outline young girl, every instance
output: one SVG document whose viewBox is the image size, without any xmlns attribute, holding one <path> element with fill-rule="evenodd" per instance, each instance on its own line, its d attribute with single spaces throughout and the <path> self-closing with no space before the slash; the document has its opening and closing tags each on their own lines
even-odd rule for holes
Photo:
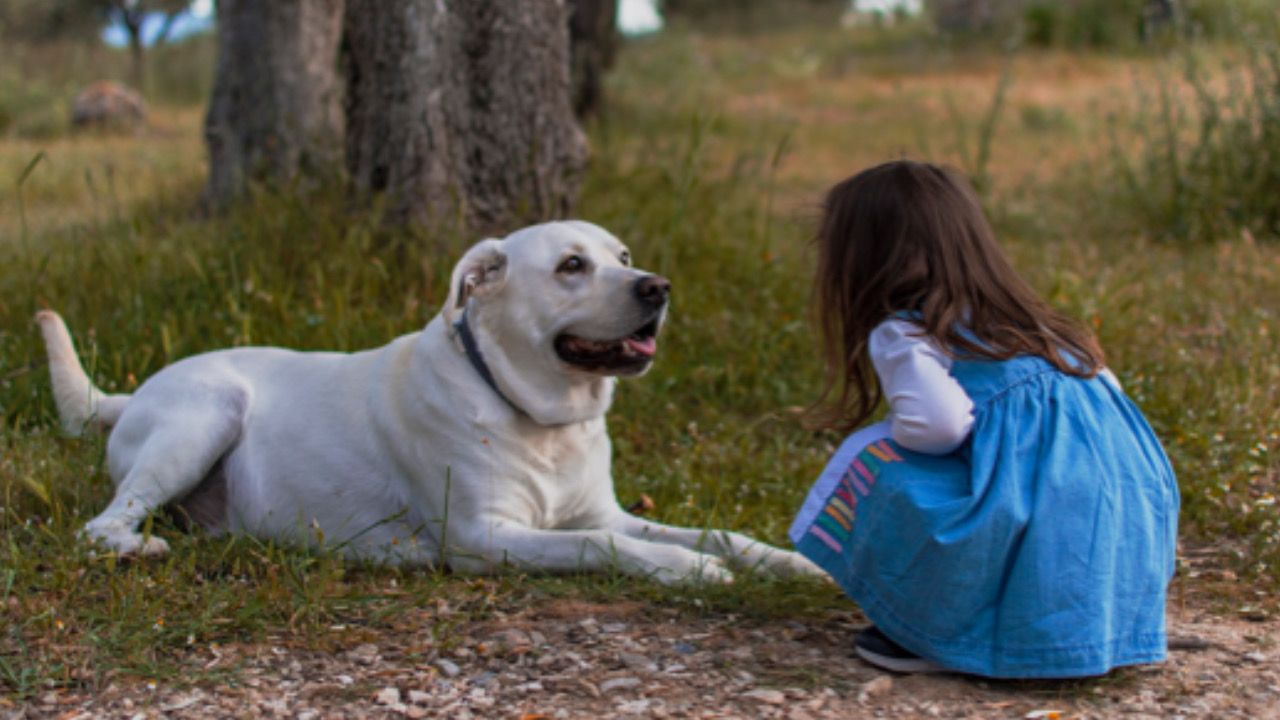
<svg viewBox="0 0 1280 720">
<path fill-rule="evenodd" d="M 870 663 L 899 672 L 954 671 L 1001 678 L 1062 678 L 1103 674 L 1117 666 L 1158 661 L 1167 655 L 1164 622 L 1166 586 L 1174 569 L 1178 489 L 1167 458 L 1148 424 L 1104 365 L 1103 353 L 1090 332 L 1050 308 L 1016 273 L 1002 252 L 968 182 L 930 164 L 899 160 L 872 168 L 838 184 L 827 194 L 817 246 L 816 304 L 828 371 L 823 425 L 847 431 L 866 421 L 884 398 L 888 418 L 850 435 L 819 478 L 790 532 L 799 550 L 830 573 L 875 624 L 856 637 L 856 652 Z"/>
</svg>

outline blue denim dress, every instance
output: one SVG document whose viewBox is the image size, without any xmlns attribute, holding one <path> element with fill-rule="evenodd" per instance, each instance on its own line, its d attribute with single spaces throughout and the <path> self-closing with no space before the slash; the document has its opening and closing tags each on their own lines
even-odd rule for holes
<svg viewBox="0 0 1280 720">
<path fill-rule="evenodd" d="M 956 359 L 951 372 L 974 403 L 974 424 L 968 440 L 952 455 L 934 456 L 910 452 L 890 439 L 887 422 L 861 429 L 845 442 L 819 478 L 790 532 L 797 549 L 827 571 L 889 637 L 908 649 L 951 670 L 1000 678 L 1060 678 L 1099 675 L 1119 666 L 1160 661 L 1166 657 L 1165 590 L 1174 570 L 1179 494 L 1172 469 L 1156 437 L 1134 403 L 1102 376 L 1087 380 L 1065 374 L 1038 357 L 1004 361 Z"/>
</svg>

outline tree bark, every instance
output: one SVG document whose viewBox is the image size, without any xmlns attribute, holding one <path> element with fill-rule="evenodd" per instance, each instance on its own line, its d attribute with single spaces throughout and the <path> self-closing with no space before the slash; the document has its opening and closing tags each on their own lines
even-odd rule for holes
<svg viewBox="0 0 1280 720">
<path fill-rule="evenodd" d="M 347 130 L 346 139 L 347 167 L 354 190 L 360 196 L 386 194 L 389 220 L 434 225 L 460 224 L 493 231 L 567 215 L 574 205 L 587 156 L 586 141 L 575 120 L 570 102 L 567 16 L 563 0 L 349 0 L 346 20 Z"/>
<path fill-rule="evenodd" d="M 933 19 L 940 31 L 947 32 L 972 32 L 985 29 L 991 26 L 995 18 L 994 0 L 931 0 L 929 6 Z"/>
<path fill-rule="evenodd" d="M 141 34 L 141 20 L 131 21 L 127 19 L 124 24 L 128 35 L 131 63 L 131 76 L 130 80 L 136 90 L 140 93 L 145 93 L 145 64 L 144 49 Z"/>
<path fill-rule="evenodd" d="M 340 105 L 337 60 L 343 17 L 344 0 L 221 0 L 217 1 L 218 49 L 214 86 L 205 124 L 205 137 L 209 155 L 209 174 L 204 196 L 205 207 L 222 207 L 243 195 L 252 182 L 287 183 L 300 176 L 321 176 L 334 170 L 340 161 L 343 121 Z"/>
<path fill-rule="evenodd" d="M 605 72 L 614 65 L 619 39 L 616 20 L 618 10 L 618 0 L 568 0 L 572 95 L 572 100 L 575 113 L 579 118 L 586 118 L 600 111 L 604 101 L 602 83 Z"/>
</svg>

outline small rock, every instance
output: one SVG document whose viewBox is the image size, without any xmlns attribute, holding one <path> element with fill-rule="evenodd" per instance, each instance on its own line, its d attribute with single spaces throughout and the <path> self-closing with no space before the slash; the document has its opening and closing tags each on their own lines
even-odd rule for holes
<svg viewBox="0 0 1280 720">
<path fill-rule="evenodd" d="M 697 647 L 685 641 L 680 641 L 675 644 L 672 650 L 678 654 L 691 654 L 697 651 Z"/>
<path fill-rule="evenodd" d="M 375 702 L 381 705 L 394 705 L 400 703 L 401 698 L 401 694 L 398 688 L 392 687 L 387 687 L 379 690 L 375 697 Z"/>
<path fill-rule="evenodd" d="M 515 629 L 501 631 L 492 636 L 492 640 L 501 647 L 508 650 L 516 648 L 527 647 L 531 646 L 532 642 L 529 635 L 523 631 Z"/>
<path fill-rule="evenodd" d="M 347 654 L 357 664 L 366 666 L 374 664 L 378 660 L 379 656 L 377 645 L 367 644 L 356 647 Z"/>
<path fill-rule="evenodd" d="M 780 691 L 768 689 L 755 689 L 742 694 L 743 697 L 753 699 L 771 705 L 783 705 L 786 701 L 786 695 Z"/>
<path fill-rule="evenodd" d="M 418 690 L 411 690 L 408 694 L 408 701 L 413 704 L 424 705 L 429 703 L 432 698 L 431 694 Z"/>
<path fill-rule="evenodd" d="M 137 128 L 144 123 L 147 115 L 147 106 L 140 93 L 119 83 L 108 81 L 97 81 L 83 88 L 73 98 L 71 104 L 71 120 L 74 127 L 79 128 L 88 126 Z"/>
<path fill-rule="evenodd" d="M 892 690 L 893 686 L 893 679 L 887 675 L 882 675 L 862 685 L 858 697 L 860 702 L 864 701 L 869 698 L 873 698 L 889 694 Z"/>
<path fill-rule="evenodd" d="M 739 661 L 750 661 L 754 656 L 754 652 L 752 648 L 748 647 L 738 647 L 725 652 L 726 657 Z"/>
<path fill-rule="evenodd" d="M 580 679 L 578 682 L 579 686 L 585 690 L 587 694 L 594 698 L 600 698 L 602 694 L 600 689 L 590 682 L 584 679 Z"/>
<path fill-rule="evenodd" d="M 1259 664 L 1262 664 L 1268 662 L 1268 657 L 1266 654 L 1258 652 L 1251 652 L 1243 655 L 1243 659 Z"/>
<path fill-rule="evenodd" d="M 648 698 L 620 702 L 618 706 L 618 711 L 623 714 L 641 714 L 649 711 L 653 701 Z"/>
<path fill-rule="evenodd" d="M 412 705 L 407 707 L 404 713 L 406 717 L 410 718 L 412 720 L 420 720 L 427 717 L 429 713 L 428 709 L 424 707 L 416 705 Z"/>
<path fill-rule="evenodd" d="M 626 689 L 636 687 L 641 684 L 641 680 L 633 677 L 620 677 L 607 680 L 601 683 L 599 687 L 600 692 L 607 693 L 615 690 Z"/>
<path fill-rule="evenodd" d="M 543 683 L 536 681 L 533 681 L 521 684 L 514 687 L 514 690 L 520 692 L 540 692 L 545 689 Z"/>
<path fill-rule="evenodd" d="M 1173 636 L 1168 639 L 1167 644 L 1169 650 L 1174 651 L 1198 651 L 1210 648 L 1211 644 L 1203 638 L 1196 636 Z"/>
<path fill-rule="evenodd" d="M 623 664 L 632 670 L 649 673 L 656 672 L 658 668 L 657 664 L 650 659 L 640 654 L 628 652 L 621 652 L 619 658 Z"/>
<path fill-rule="evenodd" d="M 441 658 L 437 661 L 436 665 L 444 675 L 451 678 L 456 677 L 460 674 L 460 669 L 458 665 L 449 660 Z"/>
</svg>

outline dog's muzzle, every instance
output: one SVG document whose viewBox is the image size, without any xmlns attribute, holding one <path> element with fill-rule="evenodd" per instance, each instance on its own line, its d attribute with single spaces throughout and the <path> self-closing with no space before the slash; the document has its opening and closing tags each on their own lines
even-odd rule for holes
<svg viewBox="0 0 1280 720">
<path fill-rule="evenodd" d="M 651 364 L 657 349 L 656 339 L 671 290 L 671 281 L 656 275 L 646 275 L 636 280 L 632 288 L 633 295 L 640 306 L 648 312 L 641 326 L 625 336 L 613 339 L 596 340 L 565 333 L 555 339 L 555 349 L 561 360 L 579 370 L 610 375 L 632 375 L 641 373 Z"/>
</svg>

